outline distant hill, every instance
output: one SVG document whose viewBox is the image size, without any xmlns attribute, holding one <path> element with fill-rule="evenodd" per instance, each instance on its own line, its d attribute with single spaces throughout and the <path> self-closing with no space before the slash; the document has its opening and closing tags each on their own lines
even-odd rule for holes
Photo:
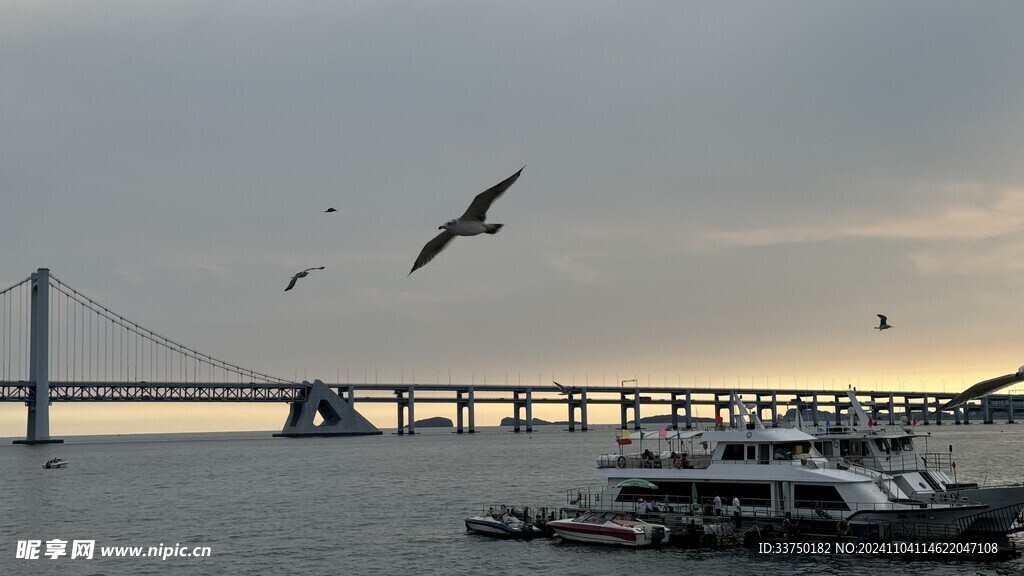
<svg viewBox="0 0 1024 576">
<path fill-rule="evenodd" d="M 515 426 L 515 421 L 513 417 L 504 417 L 500 422 L 499 426 Z M 537 418 L 533 418 L 532 425 L 541 425 L 558 424 L 558 422 L 551 422 L 547 421 Z M 525 418 L 520 421 L 521 426 L 526 424 Z"/>
<path fill-rule="evenodd" d="M 451 419 L 443 417 L 433 417 L 415 421 L 415 426 L 427 428 L 434 427 L 453 427 L 454 425 Z"/>
</svg>

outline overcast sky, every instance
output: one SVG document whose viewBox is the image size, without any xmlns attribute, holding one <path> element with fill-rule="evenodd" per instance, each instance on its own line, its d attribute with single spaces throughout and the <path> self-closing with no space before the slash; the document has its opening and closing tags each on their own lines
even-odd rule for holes
<svg viewBox="0 0 1024 576">
<path fill-rule="evenodd" d="M 0 5 L 0 288 L 15 283 L 40 267 L 135 322 L 219 358 L 283 377 L 394 381 L 505 382 L 606 381 L 745 383 L 956 389 L 1024 365 L 1024 35 L 1024 5 L 1018 2 L 274 2 L 2 1 Z M 487 219 L 507 225 L 495 236 L 458 238 L 429 265 L 406 276 L 422 246 L 481 191 L 526 166 L 519 181 L 491 207 Z M 59 407 L 54 433 L 113 430 L 93 422 L 125 407 Z M 230 429 L 280 427 L 286 409 L 236 408 Z M 149 406 L 170 429 L 199 429 L 177 407 Z M 23 434 L 24 406 L 2 406 L 0 434 Z M 292 273 L 322 264 L 327 269 L 282 292 Z M 454 408 L 423 406 L 416 416 L 452 415 Z M 878 332 L 876 313 L 888 314 L 892 330 Z M 394 426 L 391 408 L 374 422 Z"/>
</svg>

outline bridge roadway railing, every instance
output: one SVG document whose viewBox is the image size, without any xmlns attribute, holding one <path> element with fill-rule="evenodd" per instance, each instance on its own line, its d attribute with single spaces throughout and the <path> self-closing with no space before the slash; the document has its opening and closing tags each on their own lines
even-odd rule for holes
<svg viewBox="0 0 1024 576">
<path fill-rule="evenodd" d="M 195 383 L 191 384 L 171 383 L 50 383 L 50 401 L 67 402 L 300 402 L 305 400 L 307 387 L 302 384 L 287 383 L 277 384 L 247 383 Z M 17 402 L 29 402 L 35 399 L 35 387 L 29 382 L 2 382 L 0 386 L 0 401 Z"/>
</svg>

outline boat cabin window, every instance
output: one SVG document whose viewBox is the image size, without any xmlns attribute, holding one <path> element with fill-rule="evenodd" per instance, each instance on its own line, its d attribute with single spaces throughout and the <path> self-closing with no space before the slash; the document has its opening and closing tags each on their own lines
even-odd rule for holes
<svg viewBox="0 0 1024 576">
<path fill-rule="evenodd" d="M 746 453 L 747 451 L 746 460 L 756 460 L 756 445 L 746 445 Z"/>
<path fill-rule="evenodd" d="M 902 449 L 905 452 L 910 452 L 914 450 L 913 442 L 911 438 L 907 437 L 903 437 L 898 439 Z"/>
<path fill-rule="evenodd" d="M 773 444 L 773 460 L 790 460 L 797 456 L 811 453 L 811 446 L 810 442 L 790 442 L 788 443 L 777 443 Z"/>
<path fill-rule="evenodd" d="M 877 447 L 881 453 L 888 453 L 890 449 L 888 440 L 883 438 L 878 438 L 874 440 Z"/>
<path fill-rule="evenodd" d="M 722 458 L 724 460 L 744 460 L 744 446 L 741 444 L 727 444 L 725 447 Z"/>
</svg>

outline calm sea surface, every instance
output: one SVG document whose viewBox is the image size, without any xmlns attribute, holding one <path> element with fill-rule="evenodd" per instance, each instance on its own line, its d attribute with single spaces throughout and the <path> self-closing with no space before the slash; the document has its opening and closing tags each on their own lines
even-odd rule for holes
<svg viewBox="0 0 1024 576">
<path fill-rule="evenodd" d="M 555 427 L 543 427 L 529 435 L 489 427 L 474 435 L 458 435 L 436 429 L 409 436 L 308 439 L 271 438 L 269 433 L 251 433 L 67 438 L 65 445 L 13 446 L 7 438 L 0 447 L 0 574 L 599 574 L 861 575 L 1024 575 L 1024 559 L 1000 563 L 914 561 L 868 556 L 766 556 L 745 550 L 691 551 L 670 547 L 658 550 L 630 550 L 555 543 L 545 540 L 526 542 L 496 540 L 465 534 L 463 520 L 489 502 L 564 505 L 566 488 L 596 484 L 592 475 L 597 454 L 615 451 L 612 426 L 575 434 Z M 1024 473 L 1024 425 L 931 426 L 930 451 L 944 450 L 952 442 L 961 480 L 994 483 L 1020 482 Z M 209 558 L 173 558 L 15 559 L 17 540 L 94 539 L 98 546 L 210 546 Z M 56 455 L 72 461 L 65 470 L 43 470 L 42 463 Z"/>
</svg>

